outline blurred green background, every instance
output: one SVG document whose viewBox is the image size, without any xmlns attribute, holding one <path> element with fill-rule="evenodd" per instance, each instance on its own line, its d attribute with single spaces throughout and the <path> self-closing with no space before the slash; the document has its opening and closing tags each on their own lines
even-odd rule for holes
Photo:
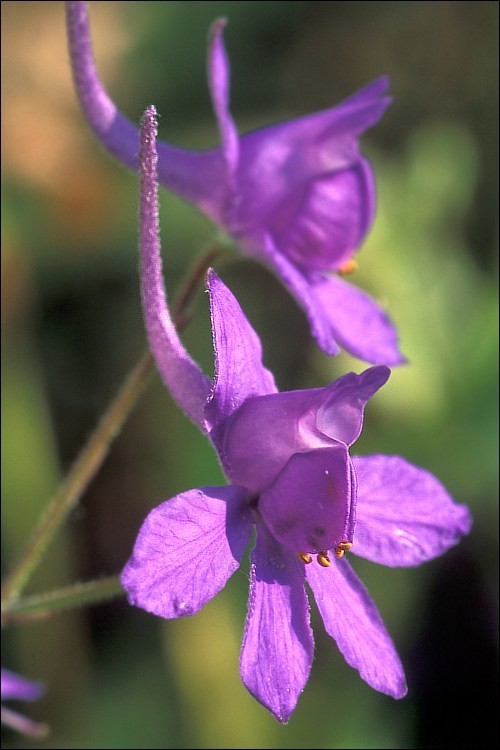
<svg viewBox="0 0 500 750">
<path fill-rule="evenodd" d="M 223 14 L 229 21 L 225 36 L 232 69 L 232 110 L 241 131 L 332 106 L 382 73 L 391 76 L 394 101 L 379 124 L 363 137 L 363 148 L 375 165 L 379 189 L 379 214 L 360 254 L 356 281 L 384 303 L 397 325 L 410 366 L 395 369 L 389 382 L 367 408 L 364 431 L 353 452 L 397 453 L 437 474 L 457 500 L 469 504 L 475 519 L 472 535 L 445 556 L 417 569 L 391 570 L 352 559 L 379 608 L 401 654 L 409 680 L 409 696 L 398 702 L 372 691 L 343 660 L 312 608 L 317 653 L 310 681 L 289 724 L 282 728 L 246 691 L 239 680 L 238 657 L 246 609 L 248 560 L 220 595 L 197 616 L 167 623 L 119 601 L 5 631 L 4 666 L 47 682 L 47 696 L 25 711 L 52 724 L 51 738 L 38 744 L 4 732 L 5 748 L 473 748 L 496 746 L 498 562 L 498 190 L 497 80 L 498 4 L 494 2 L 92 2 L 91 17 L 98 67 L 113 98 L 134 122 L 152 102 L 161 114 L 160 137 L 193 148 L 212 146 L 218 140 L 206 85 L 206 40 L 209 23 Z M 2 2 L 2 321 L 2 416 L 3 570 L 13 564 L 55 488 L 145 344 L 138 289 L 136 179 L 104 153 L 84 122 L 72 89 L 67 57 L 63 2 Z M 32 592 L 120 571 L 146 513 L 162 500 L 191 487 L 222 483 L 221 473 L 210 445 L 180 413 L 156 375 L 93 483 L 28 588 Z M 318 386 L 365 364 L 342 354 L 331 360 L 316 349 L 302 312 L 267 270 L 236 257 L 219 269 L 263 339 L 265 358 L 281 389 Z M 173 293 L 190 264 L 213 237 L 213 227 L 190 207 L 161 191 L 162 241 L 167 257 L 168 289 Z M 213 367 L 206 296 L 200 293 L 184 341 L 209 375 Z"/>
</svg>

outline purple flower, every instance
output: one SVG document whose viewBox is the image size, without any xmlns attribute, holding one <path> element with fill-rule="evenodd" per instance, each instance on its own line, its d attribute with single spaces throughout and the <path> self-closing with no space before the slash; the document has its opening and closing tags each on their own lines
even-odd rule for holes
<svg viewBox="0 0 500 750">
<path fill-rule="evenodd" d="M 237 568 L 255 527 L 257 540 L 251 553 L 250 596 L 240 664 L 241 678 L 248 689 L 280 722 L 287 722 L 307 681 L 314 656 L 305 583 L 310 588 L 326 627 L 347 661 L 371 687 L 399 699 L 407 693 L 403 667 L 375 606 L 344 555 L 346 550 L 387 566 L 415 566 L 444 552 L 470 530 L 471 520 L 467 507 L 456 505 L 435 477 L 397 456 L 350 457 L 349 449 L 361 432 L 365 405 L 391 374 L 387 366 L 375 366 L 358 375 L 352 372 L 320 389 L 278 393 L 271 373 L 263 366 L 260 341 L 231 293 L 212 270 L 208 275 L 216 370 L 214 383 L 205 376 L 187 353 L 176 333 L 165 297 L 160 257 L 156 173 L 156 118 L 153 106 L 144 115 L 140 159 L 140 231 L 142 295 L 148 337 L 161 375 L 178 403 L 214 444 L 231 485 L 189 490 L 161 504 L 147 516 L 121 579 L 131 603 L 166 619 L 193 614 L 220 591 Z"/>
<path fill-rule="evenodd" d="M 44 692 L 44 688 L 42 684 L 25 678 L 2 667 L 1 672 L 1 698 L 2 702 L 1 711 L 1 722 L 6 726 L 28 736 L 41 738 L 47 735 L 48 727 L 44 724 L 37 723 L 3 705 L 3 700 L 18 700 L 31 701 L 36 700 L 41 697 Z"/>
<path fill-rule="evenodd" d="M 219 20 L 212 27 L 208 67 L 210 91 L 221 137 L 221 147 L 202 152 L 188 151 L 163 143 L 158 143 L 158 174 L 160 183 L 194 204 L 234 238 L 240 249 L 268 266 L 281 280 L 304 310 L 320 347 L 330 355 L 338 354 L 340 346 L 361 359 L 374 363 L 397 364 L 405 361 L 398 349 L 396 332 L 385 312 L 366 294 L 338 276 L 353 266 L 352 257 L 368 231 L 375 213 L 375 188 L 373 171 L 367 159 L 360 153 L 358 139 L 364 131 L 378 122 L 391 99 L 387 96 L 388 78 L 379 78 L 334 108 L 262 129 L 239 137 L 229 110 L 229 68 L 222 37 L 225 20 Z M 122 162 L 133 169 L 137 168 L 137 128 L 118 111 L 107 94 L 96 72 L 92 51 L 86 2 L 67 2 L 67 11 L 70 54 L 76 88 L 89 124 L 105 147 Z"/>
</svg>

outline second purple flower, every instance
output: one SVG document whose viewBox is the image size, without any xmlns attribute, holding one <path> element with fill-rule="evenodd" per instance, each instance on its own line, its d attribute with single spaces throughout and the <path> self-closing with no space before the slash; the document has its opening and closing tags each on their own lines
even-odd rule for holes
<svg viewBox="0 0 500 750">
<path fill-rule="evenodd" d="M 398 348 L 396 330 L 383 309 L 366 294 L 339 276 L 350 262 L 369 230 L 375 214 L 375 184 L 372 166 L 359 150 L 359 136 L 378 122 L 389 102 L 387 78 L 381 77 L 334 108 L 239 136 L 229 110 L 229 67 L 222 36 L 225 22 L 221 19 L 213 25 L 210 39 L 208 68 L 210 92 L 221 138 L 221 147 L 202 152 L 188 151 L 163 142 L 158 143 L 158 176 L 161 184 L 193 203 L 233 237 L 242 252 L 258 259 L 278 276 L 304 310 L 319 346 L 332 356 L 342 348 L 361 359 L 372 363 L 399 364 L 405 361 Z M 76 88 L 89 124 L 105 147 L 123 163 L 137 170 L 138 129 L 117 110 L 103 87 L 96 70 L 91 47 L 87 2 L 67 2 L 69 48 Z"/>
</svg>

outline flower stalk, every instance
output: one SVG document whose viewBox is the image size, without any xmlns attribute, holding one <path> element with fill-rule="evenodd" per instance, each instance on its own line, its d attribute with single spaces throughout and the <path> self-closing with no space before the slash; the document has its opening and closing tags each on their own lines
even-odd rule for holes
<svg viewBox="0 0 500 750">
<path fill-rule="evenodd" d="M 47 618 L 59 611 L 72 608 L 97 604 L 124 595 L 118 576 L 110 576 L 101 579 L 75 584 L 56 590 L 19 599 L 11 603 L 8 611 L 2 614 L 2 624 L 20 624 L 29 621 Z"/>
</svg>

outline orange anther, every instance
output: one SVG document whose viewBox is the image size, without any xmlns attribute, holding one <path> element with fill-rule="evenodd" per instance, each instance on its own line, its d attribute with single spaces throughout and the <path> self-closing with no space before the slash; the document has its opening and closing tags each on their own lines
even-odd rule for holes
<svg viewBox="0 0 500 750">
<path fill-rule="evenodd" d="M 342 542 L 334 547 L 335 557 L 336 555 L 337 559 L 341 559 L 344 555 L 344 553 L 352 548 L 352 543 L 345 541 Z"/>
<path fill-rule="evenodd" d="M 332 564 L 328 557 L 327 552 L 328 551 L 321 551 L 317 556 L 317 560 L 319 564 L 323 567 L 328 567 Z"/>
<path fill-rule="evenodd" d="M 342 276 L 349 275 L 355 272 L 359 268 L 359 264 L 353 259 L 352 259 L 345 262 L 337 271 L 338 274 Z"/>
</svg>

